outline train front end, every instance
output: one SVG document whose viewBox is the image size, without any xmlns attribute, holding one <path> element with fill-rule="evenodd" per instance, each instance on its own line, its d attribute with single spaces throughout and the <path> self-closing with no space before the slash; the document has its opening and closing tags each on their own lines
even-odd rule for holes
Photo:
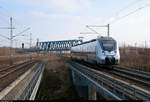
<svg viewBox="0 0 150 102">
<path fill-rule="evenodd" d="M 98 53 L 99 52 L 97 55 L 98 59 L 97 57 L 99 63 L 101 64 L 110 65 L 116 65 L 120 63 L 120 57 L 119 48 L 117 43 L 116 40 L 112 39 L 114 38 L 108 37 L 103 38 L 99 39 L 98 43 L 99 43 Z"/>
</svg>

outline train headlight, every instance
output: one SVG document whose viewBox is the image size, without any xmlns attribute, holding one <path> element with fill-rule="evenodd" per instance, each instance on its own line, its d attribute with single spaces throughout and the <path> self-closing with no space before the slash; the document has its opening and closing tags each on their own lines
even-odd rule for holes
<svg viewBox="0 0 150 102">
<path fill-rule="evenodd" d="M 102 50 L 102 54 L 105 55 L 105 52 L 103 51 Z"/>
</svg>

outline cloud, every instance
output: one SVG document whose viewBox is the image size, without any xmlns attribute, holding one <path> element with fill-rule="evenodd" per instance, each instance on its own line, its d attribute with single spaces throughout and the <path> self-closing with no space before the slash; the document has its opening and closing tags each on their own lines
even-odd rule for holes
<svg viewBox="0 0 150 102">
<path fill-rule="evenodd" d="M 43 41 L 48 40 L 54 40 L 73 39 L 82 36 L 88 39 L 96 38 L 97 35 L 81 35 L 80 32 L 92 32 L 86 28 L 85 25 L 99 25 L 108 24 L 103 22 L 107 21 L 110 20 L 110 21 L 115 19 L 115 17 L 110 19 L 107 17 L 111 12 L 113 6 L 120 8 L 111 2 L 112 1 L 109 2 L 113 4 L 110 8 L 105 4 L 109 4 L 105 1 L 102 2 L 98 0 L 13 0 L 13 2 L 11 1 L 7 1 L 10 6 L 9 2 L 13 3 L 11 7 L 14 12 L 14 17 L 18 20 L 31 27 L 32 29 L 31 33 L 32 32 L 34 36 L 34 39 L 39 38 Z M 150 35 L 149 37 L 150 29 L 149 31 L 150 23 L 149 25 L 150 19 L 149 21 L 150 16 L 146 16 L 150 14 L 148 13 L 149 9 L 147 9 L 147 13 L 145 10 L 141 11 L 123 19 L 119 20 L 114 24 L 110 25 L 111 36 L 120 41 L 135 42 L 135 41 L 144 40 L 149 40 Z M 99 28 L 93 28 L 95 29 L 101 34 L 104 36 L 107 35 L 107 29 Z M 15 31 L 18 30 L 22 30 L 15 26 L 16 27 Z M 18 11 L 18 5 L 20 5 L 19 7 L 23 7 L 19 9 L 19 14 Z M 14 24 L 16 23 L 14 20 Z M 9 33 L 9 31 L 5 33 Z"/>
<path fill-rule="evenodd" d="M 79 12 L 89 10 L 87 9 L 91 8 L 92 2 L 89 0 L 62 0 L 62 2 L 57 2 L 56 1 L 57 0 L 52 0 L 56 2 L 56 5 L 57 4 L 59 5 L 57 7 L 61 9 L 59 10 L 63 9 L 64 11 L 73 12 Z"/>
<path fill-rule="evenodd" d="M 38 38 L 40 38 L 40 40 L 54 40 L 72 39 L 76 38 L 80 36 L 84 36 L 87 38 L 90 36 L 90 39 L 98 35 L 95 35 L 91 37 L 91 35 L 85 35 L 81 35 L 80 32 L 85 32 L 89 30 L 84 26 L 88 24 L 90 24 L 88 25 L 97 24 L 103 21 L 103 19 L 101 17 L 87 16 L 69 15 L 67 14 L 53 14 L 47 13 L 43 11 L 31 11 L 23 15 L 21 15 L 16 19 L 20 19 L 21 22 L 24 18 L 24 22 L 26 22 L 26 24 L 31 26 L 33 34 L 37 34 L 33 37 Z"/>
<path fill-rule="evenodd" d="M 150 16 L 144 15 L 139 14 L 139 15 L 134 16 L 136 15 L 134 15 L 121 20 L 112 25 L 111 26 L 111 32 L 113 33 L 111 33 L 113 37 L 114 37 L 119 41 L 121 42 L 126 41 L 126 43 L 134 45 L 135 41 L 138 44 L 143 43 L 143 41 L 150 41 L 149 39 L 150 29 L 149 30 L 150 24 L 149 25 L 150 20 Z"/>
<path fill-rule="evenodd" d="M 82 10 L 86 10 L 86 9 L 90 8 L 92 3 L 91 0 L 23 0 L 25 1 L 16 0 L 16 2 L 19 2 L 24 5 L 27 4 L 25 5 L 34 6 L 36 8 L 38 7 L 43 8 L 47 8 L 51 11 L 66 13 L 81 12 Z"/>
</svg>

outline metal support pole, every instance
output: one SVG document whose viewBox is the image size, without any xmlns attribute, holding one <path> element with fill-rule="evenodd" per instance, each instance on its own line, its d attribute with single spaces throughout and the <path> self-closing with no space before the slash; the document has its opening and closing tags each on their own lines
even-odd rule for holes
<svg viewBox="0 0 150 102">
<path fill-rule="evenodd" d="M 108 23 L 107 27 L 108 25 L 108 34 L 107 32 L 109 38 L 110 32 L 110 25 Z"/>
<path fill-rule="evenodd" d="M 14 64 L 13 63 L 13 59 L 12 61 L 13 57 L 13 53 L 12 51 L 13 45 L 13 38 L 17 37 L 18 36 L 26 31 L 30 29 L 31 28 L 28 28 L 21 32 L 15 35 L 13 35 L 13 29 L 15 29 L 13 26 L 13 21 L 11 20 L 13 20 L 11 16 L 10 18 L 10 27 L 1 27 L 0 29 L 10 29 L 10 38 L 6 37 L 2 35 L 0 35 L 0 36 L 5 38 L 9 40 L 10 40 L 10 49 L 9 53 L 10 61 L 10 65 Z"/>
<path fill-rule="evenodd" d="M 96 91 L 96 87 L 93 85 L 89 85 L 88 88 L 88 99 L 91 100 L 96 100 L 97 99 L 96 95 L 97 97 Z"/>
<path fill-rule="evenodd" d="M 30 50 L 32 46 L 32 33 L 30 33 Z"/>
<path fill-rule="evenodd" d="M 10 65 L 14 64 L 13 63 L 13 59 L 12 61 L 13 55 L 12 49 L 13 45 L 13 32 L 12 28 L 13 30 L 12 21 L 12 17 L 10 17 Z"/>
</svg>

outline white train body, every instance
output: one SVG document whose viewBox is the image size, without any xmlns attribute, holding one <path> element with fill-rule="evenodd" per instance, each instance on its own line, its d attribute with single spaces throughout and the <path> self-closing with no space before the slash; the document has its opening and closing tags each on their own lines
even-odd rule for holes
<svg viewBox="0 0 150 102">
<path fill-rule="evenodd" d="M 99 37 L 101 38 L 90 40 L 92 41 L 85 42 L 75 46 L 71 48 L 71 57 L 74 59 L 84 60 L 90 62 L 94 63 L 96 62 L 98 64 L 109 64 L 113 65 L 115 64 L 119 64 L 120 60 L 120 56 L 118 44 L 117 44 L 116 40 L 115 40 L 111 37 Z"/>
</svg>

